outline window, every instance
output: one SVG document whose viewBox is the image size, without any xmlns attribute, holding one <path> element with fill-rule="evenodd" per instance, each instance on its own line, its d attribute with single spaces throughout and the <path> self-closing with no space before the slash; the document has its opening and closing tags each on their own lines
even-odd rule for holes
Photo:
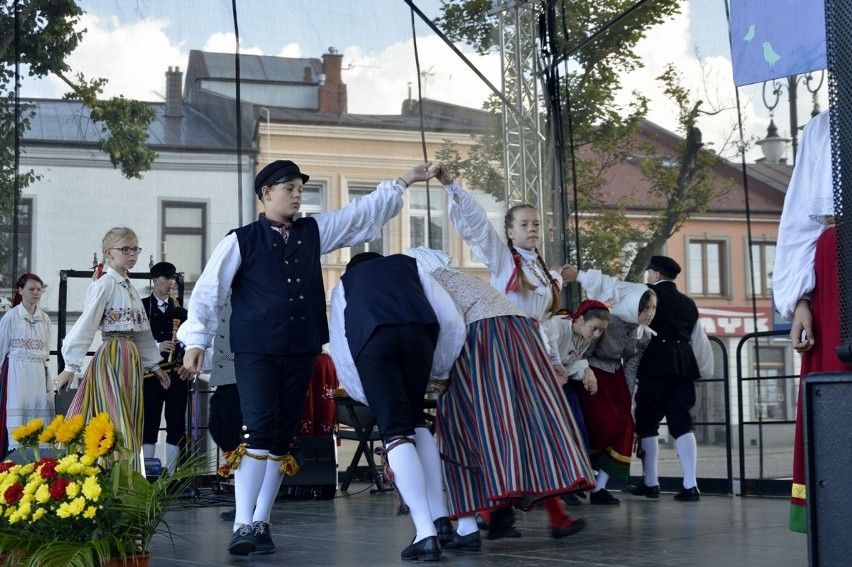
<svg viewBox="0 0 852 567">
<path fill-rule="evenodd" d="M 444 249 L 443 241 L 445 222 L 445 197 L 446 193 L 442 190 L 429 192 L 429 205 L 428 209 L 431 214 L 427 216 L 427 194 L 425 189 L 409 189 L 409 235 L 411 247 L 426 246 L 435 249 Z M 426 242 L 427 220 L 431 216 L 431 222 L 429 226 L 429 241 Z"/>
<path fill-rule="evenodd" d="M 203 203 L 167 201 L 162 201 L 162 232 L 161 253 L 163 261 L 168 261 L 174 264 L 179 272 L 183 272 L 185 285 L 195 282 L 201 274 L 205 260 L 207 221 L 207 205 Z"/>
<path fill-rule="evenodd" d="M 31 271 L 32 261 L 32 244 L 33 228 L 32 224 L 33 198 L 23 198 L 19 201 L 18 210 L 18 248 L 16 274 L 12 274 L 13 269 L 11 252 L 13 244 L 13 237 L 12 232 L 15 220 L 7 213 L 0 214 L 0 224 L 2 232 L 0 236 L 2 240 L 0 260 L 4 274 L 10 274 L 13 280 L 8 283 L 8 287 L 13 287 L 15 279 L 22 273 Z"/>
<path fill-rule="evenodd" d="M 350 247 L 350 257 L 363 252 L 375 252 L 380 254 L 384 254 L 384 235 L 376 240 L 368 243 L 364 243 Z M 376 189 L 372 186 L 365 186 L 349 185 L 349 201 L 352 202 L 363 197 Z M 384 233 L 384 229 L 381 231 Z"/>
<path fill-rule="evenodd" d="M 774 268 L 776 246 L 774 242 L 757 242 L 751 244 L 751 252 L 754 265 L 752 278 L 752 269 L 746 274 L 747 284 L 747 288 L 751 294 L 752 286 L 754 286 L 754 296 L 768 298 L 772 296 L 772 271 Z"/>
<path fill-rule="evenodd" d="M 323 185 L 314 183 L 310 183 L 303 186 L 302 201 L 299 214 L 295 217 L 298 218 L 308 216 L 312 216 L 323 211 Z"/>
<path fill-rule="evenodd" d="M 713 297 L 728 297 L 728 283 L 727 252 L 728 244 L 726 240 L 692 240 L 688 242 L 688 262 L 687 271 L 688 293 L 691 295 Z"/>
</svg>

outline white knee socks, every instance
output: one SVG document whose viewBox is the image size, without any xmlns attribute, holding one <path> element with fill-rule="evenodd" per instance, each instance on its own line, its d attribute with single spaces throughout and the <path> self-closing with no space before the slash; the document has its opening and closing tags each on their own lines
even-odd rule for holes
<svg viewBox="0 0 852 567">
<path fill-rule="evenodd" d="M 166 465 L 170 474 L 174 474 L 178 463 L 180 450 L 177 445 L 166 444 L 165 455 Z"/>
<path fill-rule="evenodd" d="M 644 473 L 644 479 L 645 485 L 650 487 L 659 485 L 657 470 L 657 462 L 659 449 L 658 436 L 641 438 L 641 447 L 645 454 L 642 460 Z"/>
<path fill-rule="evenodd" d="M 693 432 L 689 432 L 675 439 L 675 445 L 683 470 L 683 487 L 687 489 L 695 487 L 697 484 L 696 476 L 697 462 L 697 443 Z"/>
<path fill-rule="evenodd" d="M 471 515 L 465 516 L 459 516 L 456 533 L 460 536 L 465 536 L 475 532 L 479 531 L 479 527 L 478 527 L 475 514 Z"/>
<path fill-rule="evenodd" d="M 266 463 L 266 467 L 260 491 L 258 495 L 255 509 L 253 514 L 252 521 L 260 521 L 268 523 L 271 515 L 271 510 L 279 491 L 284 474 L 280 470 L 281 462 L 270 459 Z M 277 457 L 270 454 L 269 457 Z"/>
<path fill-rule="evenodd" d="M 597 476 L 596 485 L 592 492 L 598 492 L 601 490 L 605 489 L 607 484 L 610 477 L 609 474 L 602 470 L 599 470 Z"/>
<path fill-rule="evenodd" d="M 394 484 L 407 504 L 410 511 L 411 518 L 415 525 L 416 531 L 415 542 L 437 534 L 432 515 L 427 494 L 425 474 L 417 452 L 417 448 L 411 443 L 398 443 L 387 452 L 388 463 L 393 472 Z"/>
<path fill-rule="evenodd" d="M 234 482 L 236 513 L 233 531 L 237 530 L 241 524 L 251 525 L 253 514 L 264 479 L 267 463 L 265 458 L 261 460 L 253 458 L 246 454 L 242 458 L 238 468 L 234 472 Z M 264 457 L 268 454 L 268 450 L 247 449 L 247 453 Z"/>
<path fill-rule="evenodd" d="M 156 445 L 154 444 L 142 444 L 142 451 L 144 458 L 154 458 Z"/>
<path fill-rule="evenodd" d="M 431 512 L 434 520 L 438 518 L 448 516 L 448 511 L 443 487 L 440 457 L 435 440 L 428 428 L 415 428 L 415 440 L 417 453 L 424 471 L 427 495 Z"/>
</svg>

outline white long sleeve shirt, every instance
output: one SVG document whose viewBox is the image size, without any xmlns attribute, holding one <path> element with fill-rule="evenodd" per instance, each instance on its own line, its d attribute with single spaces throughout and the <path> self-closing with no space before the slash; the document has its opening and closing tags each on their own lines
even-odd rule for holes
<svg viewBox="0 0 852 567">
<path fill-rule="evenodd" d="M 776 307 L 783 319 L 792 320 L 797 301 L 812 292 L 815 286 L 814 260 L 817 240 L 827 227 L 827 217 L 834 216 L 834 202 L 831 163 L 830 123 L 829 111 L 824 111 L 809 122 L 802 135 L 796 163 L 784 202 L 779 229 L 773 273 L 773 293 Z"/>
<path fill-rule="evenodd" d="M 206 350 L 211 345 L 219 323 L 219 314 L 225 302 L 235 275 L 241 264 L 241 256 L 236 235 L 232 232 L 217 245 L 196 284 L 188 305 L 188 320 L 178 329 L 177 338 L 189 348 L 201 348 Z M 314 215 L 319 232 L 321 254 L 326 254 L 337 249 L 375 240 L 381 236 L 381 230 L 385 223 L 398 214 L 402 207 L 405 189 L 395 182 L 386 181 L 379 184 L 376 190 L 338 210 Z"/>
<path fill-rule="evenodd" d="M 554 279 L 561 288 L 562 281 L 561 275 L 551 270 L 548 274 L 537 274 L 533 271 L 540 268 L 535 253 L 514 247 L 524 259 L 522 268 L 528 281 L 537 287 L 533 290 L 526 290 L 522 293 L 506 290 L 515 268 L 512 254 L 506 243 L 490 224 L 486 211 L 476 200 L 453 181 L 450 185 L 444 186 L 450 195 L 449 218 L 476 257 L 480 259 L 489 269 L 491 285 L 499 291 L 507 296 L 509 300 L 528 316 L 540 322 L 539 328 L 553 364 L 560 364 L 559 350 L 554 332 L 548 332 L 548 325 L 544 323 L 550 316 L 549 310 L 552 298 L 551 283 L 544 284 L 540 280 L 544 275 Z"/>
</svg>

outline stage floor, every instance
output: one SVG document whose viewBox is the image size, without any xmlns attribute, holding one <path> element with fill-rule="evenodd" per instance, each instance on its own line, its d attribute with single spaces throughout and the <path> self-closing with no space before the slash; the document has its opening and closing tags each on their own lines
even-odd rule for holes
<svg viewBox="0 0 852 567">
<path fill-rule="evenodd" d="M 788 501 L 781 498 L 705 496 L 698 503 L 680 503 L 664 492 L 658 501 L 613 491 L 621 500 L 621 506 L 590 506 L 586 499 L 581 506 L 568 508 L 573 516 L 586 518 L 588 525 L 583 532 L 558 541 L 550 538 L 544 511 L 540 509 L 518 514 L 517 525 L 524 535 L 521 539 L 485 541 L 480 553 L 444 552 L 443 563 L 464 566 L 549 566 L 553 565 L 602 566 L 745 566 L 800 567 L 808 564 L 806 536 L 787 531 Z M 177 535 L 174 549 L 166 538 L 158 536 L 152 544 L 152 567 L 181 566 L 280 565 L 315 566 L 362 566 L 377 567 L 405 565 L 398 554 L 412 539 L 414 530 L 409 518 L 394 517 L 395 493 L 369 494 L 369 485 L 353 483 L 348 495 L 339 493 L 334 500 L 277 502 L 271 518 L 272 534 L 278 549 L 275 554 L 243 557 L 228 555 L 227 548 L 231 535 L 231 523 L 218 520 L 219 513 L 233 508 L 226 497 L 218 502 L 206 497 L 168 514 L 168 522 Z"/>
</svg>

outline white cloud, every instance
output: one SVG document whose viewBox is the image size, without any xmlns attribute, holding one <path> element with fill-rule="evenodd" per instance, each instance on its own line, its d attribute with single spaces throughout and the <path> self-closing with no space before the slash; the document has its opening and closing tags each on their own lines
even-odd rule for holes
<svg viewBox="0 0 852 567">
<path fill-rule="evenodd" d="M 234 53 L 236 45 L 236 35 L 232 32 L 218 32 L 210 35 L 201 50 L 206 52 L 217 53 Z M 240 49 L 241 54 L 254 55 L 264 55 L 263 50 L 259 47 L 249 47 L 241 44 Z"/>
<path fill-rule="evenodd" d="M 418 77 L 412 40 L 392 45 L 379 52 L 369 52 L 358 46 L 350 46 L 343 50 L 344 81 L 348 87 L 349 112 L 367 114 L 399 114 L 402 102 L 408 97 L 410 87 L 413 99 L 418 97 L 417 82 Z M 460 58 L 437 36 L 418 38 L 422 93 L 422 97 L 480 109 L 490 90 Z M 458 46 L 480 71 L 499 88 L 500 66 L 499 54 L 480 56 L 465 48 Z"/>
</svg>

